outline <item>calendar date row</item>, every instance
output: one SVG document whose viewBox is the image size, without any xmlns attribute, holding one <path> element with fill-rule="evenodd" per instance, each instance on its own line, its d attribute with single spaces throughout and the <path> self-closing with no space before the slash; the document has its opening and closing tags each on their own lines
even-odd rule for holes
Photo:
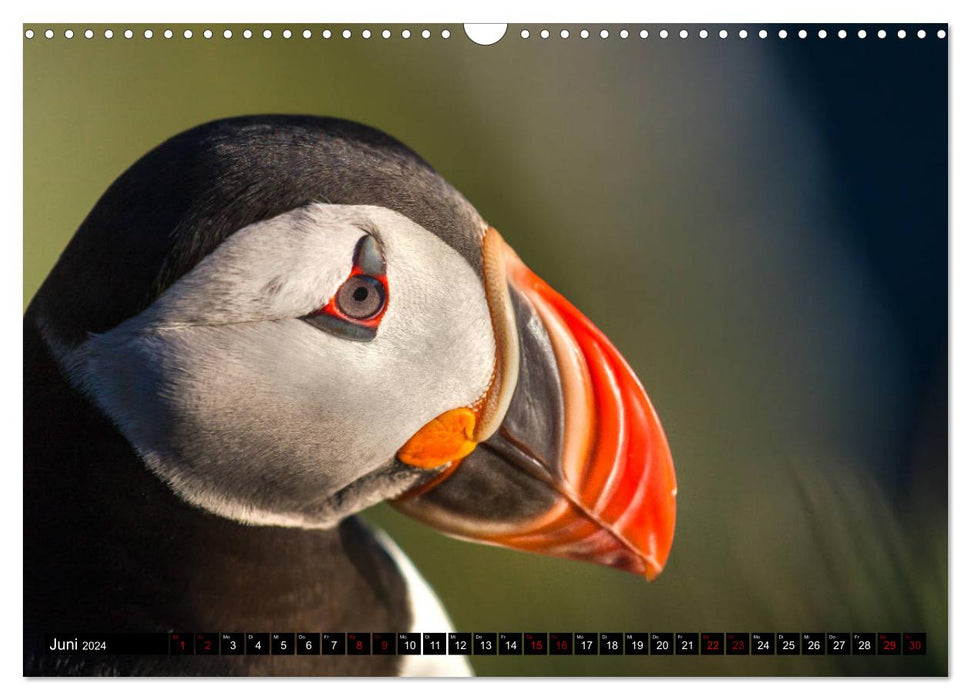
<svg viewBox="0 0 971 700">
<path fill-rule="evenodd" d="M 187 633 L 82 635 L 47 635 L 47 654 L 277 655 L 523 655 L 590 655 L 609 656 L 634 655 L 719 656 L 799 655 L 806 656 L 837 655 L 926 655 L 926 633 L 820 632 L 745 633 L 735 632 L 476 632 L 405 632 L 275 632 Z"/>
</svg>

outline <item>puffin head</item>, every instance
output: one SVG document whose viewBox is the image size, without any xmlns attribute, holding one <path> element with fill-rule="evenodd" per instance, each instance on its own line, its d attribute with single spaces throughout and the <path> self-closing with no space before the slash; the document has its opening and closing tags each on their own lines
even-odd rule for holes
<svg viewBox="0 0 971 700">
<path fill-rule="evenodd" d="M 262 115 L 213 122 L 175 136 L 140 159 L 108 189 L 76 233 L 29 310 L 69 379 L 109 417 L 149 468 L 180 497 L 200 508 L 247 524 L 323 529 L 383 499 L 445 533 L 470 540 L 606 564 L 652 578 L 663 568 L 673 539 L 676 487 L 671 455 L 658 418 L 633 370 L 597 328 L 529 269 L 465 199 L 410 149 L 379 131 L 341 119 Z"/>
</svg>

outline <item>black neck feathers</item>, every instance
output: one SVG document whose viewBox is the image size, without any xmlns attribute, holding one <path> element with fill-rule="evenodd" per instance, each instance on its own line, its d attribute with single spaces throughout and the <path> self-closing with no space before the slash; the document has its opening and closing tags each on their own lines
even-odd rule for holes
<svg viewBox="0 0 971 700">
<path fill-rule="evenodd" d="M 407 631 L 411 624 L 406 585 L 389 555 L 378 545 L 365 526 L 352 517 L 330 531 L 248 526 L 220 518 L 184 503 L 150 472 L 111 423 L 66 382 L 29 315 L 24 321 L 24 596 L 25 674 L 221 674 L 350 675 L 395 673 L 396 657 L 146 657 L 101 657 L 81 663 L 43 654 L 43 635 L 57 632 L 224 632 Z"/>
</svg>

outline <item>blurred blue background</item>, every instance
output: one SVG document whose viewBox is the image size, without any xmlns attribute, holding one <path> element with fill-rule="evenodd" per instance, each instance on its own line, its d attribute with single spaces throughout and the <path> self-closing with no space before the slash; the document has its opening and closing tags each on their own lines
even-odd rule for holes
<svg viewBox="0 0 971 700">
<path fill-rule="evenodd" d="M 28 302 L 74 231 L 109 183 L 146 151 L 178 131 L 221 116 L 270 112 L 335 115 L 377 126 L 409 144 L 464 193 L 530 265 L 602 328 L 636 369 L 662 418 L 679 473 L 678 529 L 667 569 L 654 584 L 611 570 L 446 539 L 382 505 L 365 515 L 393 535 L 438 592 L 458 629 L 484 631 L 927 631 L 927 657 L 540 657 L 471 659 L 480 675 L 939 674 L 947 672 L 947 284 L 947 41 L 888 26 L 889 38 L 836 38 L 799 40 L 792 26 L 787 39 L 757 39 L 758 26 L 702 40 L 690 25 L 691 39 L 658 37 L 659 26 L 610 27 L 607 41 L 592 24 L 590 39 L 559 39 L 560 26 L 511 26 L 497 46 L 477 47 L 454 25 L 449 39 L 419 37 L 421 25 L 387 40 L 375 36 L 323 39 L 317 25 L 310 41 L 273 26 L 273 38 L 233 38 L 202 39 L 203 26 L 193 25 L 194 39 L 164 38 L 157 24 L 152 39 L 122 39 L 123 26 L 113 26 L 114 39 L 82 39 L 83 25 L 72 25 L 73 40 L 36 38 L 24 42 L 24 305 Z"/>
</svg>

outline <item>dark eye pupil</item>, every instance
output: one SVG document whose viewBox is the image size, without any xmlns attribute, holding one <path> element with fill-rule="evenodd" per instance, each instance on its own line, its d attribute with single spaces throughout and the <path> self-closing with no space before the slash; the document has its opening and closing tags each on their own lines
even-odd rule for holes
<svg viewBox="0 0 971 700">
<path fill-rule="evenodd" d="M 378 280 L 365 275 L 358 275 L 345 282 L 337 293 L 336 304 L 339 310 L 347 316 L 356 319 L 367 319 L 376 315 L 383 309 L 385 301 L 384 285 Z"/>
</svg>

